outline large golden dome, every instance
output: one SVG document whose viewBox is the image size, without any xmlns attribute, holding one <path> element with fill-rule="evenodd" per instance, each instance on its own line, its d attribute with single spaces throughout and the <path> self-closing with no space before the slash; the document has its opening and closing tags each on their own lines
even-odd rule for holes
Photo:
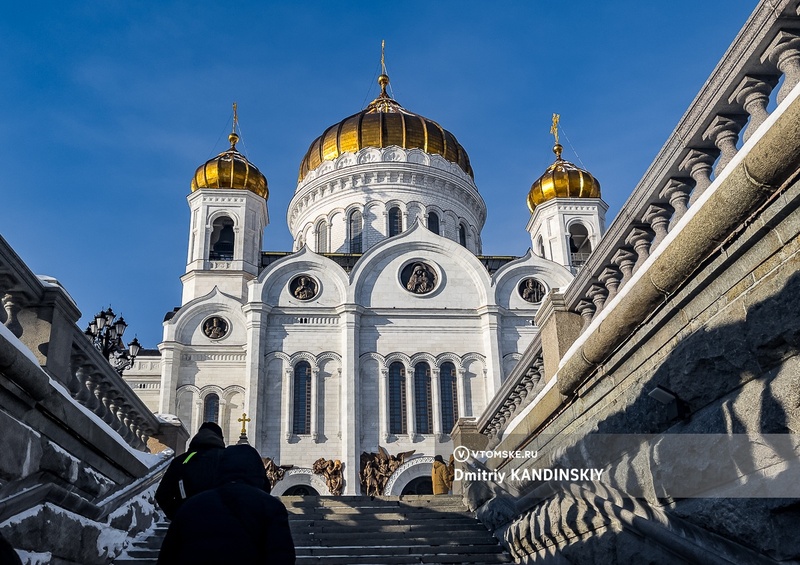
<svg viewBox="0 0 800 565">
<path fill-rule="evenodd" d="M 474 176 L 467 153 L 452 134 L 433 121 L 408 111 L 386 93 L 386 87 L 389 83 L 389 78 L 384 72 L 378 79 L 381 89 L 380 95 L 368 105 L 366 109 L 343 120 L 327 128 L 324 133 L 312 142 L 300 166 L 298 182 L 302 181 L 308 172 L 316 168 L 325 161 L 332 161 L 347 152 L 356 152 L 365 147 L 384 148 L 390 146 L 399 146 L 405 149 L 420 149 L 430 154 L 437 154 L 456 164 L 470 176 Z"/>
<path fill-rule="evenodd" d="M 269 193 L 266 177 L 237 150 L 235 146 L 239 139 L 237 133 L 232 133 L 228 136 L 232 147 L 208 161 L 197 169 L 191 183 L 191 192 L 205 188 L 224 189 L 237 189 L 248 190 L 266 199 Z"/>
<path fill-rule="evenodd" d="M 562 146 L 557 142 L 553 149 L 557 159 L 532 185 L 527 198 L 529 210 L 533 212 L 536 206 L 557 197 L 566 198 L 601 198 L 600 183 L 588 172 L 561 158 Z"/>
</svg>

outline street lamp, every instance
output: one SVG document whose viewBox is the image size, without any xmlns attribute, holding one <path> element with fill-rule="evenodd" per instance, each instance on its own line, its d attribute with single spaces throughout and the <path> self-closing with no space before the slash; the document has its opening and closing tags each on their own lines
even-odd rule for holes
<svg viewBox="0 0 800 565">
<path fill-rule="evenodd" d="M 99 351 L 107 358 L 114 369 L 121 375 L 123 371 L 132 367 L 135 359 L 141 349 L 141 345 L 135 336 L 126 349 L 121 337 L 128 326 L 121 315 L 118 320 L 110 306 L 105 312 L 101 311 L 90 322 L 85 332 L 95 347 Z"/>
</svg>

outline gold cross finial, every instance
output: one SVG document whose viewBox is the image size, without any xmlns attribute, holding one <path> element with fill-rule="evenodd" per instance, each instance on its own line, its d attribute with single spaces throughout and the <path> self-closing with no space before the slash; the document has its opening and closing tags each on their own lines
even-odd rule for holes
<svg viewBox="0 0 800 565">
<path fill-rule="evenodd" d="M 550 131 L 550 133 L 554 135 L 556 145 L 559 143 L 558 130 L 558 124 L 560 119 L 560 115 L 555 112 L 552 116 L 552 125 Z"/>
<path fill-rule="evenodd" d="M 552 118 L 552 127 L 551 125 L 550 133 L 554 135 L 555 143 L 553 150 L 557 157 L 557 159 L 561 159 L 561 154 L 563 148 L 559 142 L 558 126 L 560 119 L 560 115 L 556 113 L 553 113 Z"/>
<path fill-rule="evenodd" d="M 379 85 L 381 86 L 381 90 L 380 97 L 384 98 L 388 97 L 386 90 L 386 88 L 389 83 L 389 78 L 386 70 L 385 61 L 385 40 L 382 40 L 381 49 L 381 74 L 378 79 Z"/>
<path fill-rule="evenodd" d="M 246 434 L 246 423 L 251 421 L 251 419 L 246 417 L 246 413 L 243 413 L 241 418 L 240 418 L 236 421 L 241 422 L 242 422 L 242 425 L 241 434 L 244 435 Z"/>
<path fill-rule="evenodd" d="M 238 124 L 238 107 L 236 102 L 233 102 L 233 118 L 232 131 L 229 135 L 229 141 L 231 144 L 231 149 L 234 149 L 239 137 L 236 132 L 236 128 Z"/>
</svg>

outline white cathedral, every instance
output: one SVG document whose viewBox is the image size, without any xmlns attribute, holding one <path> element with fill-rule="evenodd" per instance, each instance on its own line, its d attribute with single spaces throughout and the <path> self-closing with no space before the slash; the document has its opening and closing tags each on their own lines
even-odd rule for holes
<svg viewBox="0 0 800 565">
<path fill-rule="evenodd" d="M 276 486 L 273 494 L 327 492 L 321 478 L 310 471 L 318 458 L 343 462 L 344 494 L 362 493 L 359 477 L 361 452 L 415 453 L 393 476 L 384 495 L 412 492 L 416 480 L 430 476 L 432 455 L 452 453 L 451 431 L 457 419 L 478 417 L 537 333 L 534 317 L 547 291 L 566 287 L 603 234 L 607 206 L 601 199 L 599 184 L 589 173 L 562 159 L 556 131 L 555 161 L 529 191 L 531 252 L 520 258 L 482 255 L 481 232 L 488 211 L 473 178 L 469 157 L 454 135 L 431 120 L 406 110 L 387 94 L 388 75 L 379 76 L 380 95 L 361 111 L 325 129 L 301 160 L 297 187 L 286 216 L 294 243 L 292 252 L 262 252 L 262 235 L 269 221 L 267 179 L 237 149 L 236 120 L 228 149 L 199 167 L 191 183 L 189 247 L 180 308 L 168 314 L 159 355 L 141 356 L 126 378 L 155 412 L 177 415 L 192 435 L 203 421 L 218 421 L 231 444 L 237 441 L 246 412 L 248 442 L 279 465 L 294 466 Z"/>
</svg>

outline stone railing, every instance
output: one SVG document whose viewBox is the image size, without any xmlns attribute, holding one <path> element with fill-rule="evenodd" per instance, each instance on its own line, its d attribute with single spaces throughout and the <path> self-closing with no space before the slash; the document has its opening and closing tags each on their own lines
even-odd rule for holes
<svg viewBox="0 0 800 565">
<path fill-rule="evenodd" d="M 132 447 L 142 450 L 146 448 L 148 438 L 159 431 L 159 421 L 112 367 L 76 324 L 81 314 L 71 297 L 56 280 L 35 276 L 1 236 L 0 239 L 0 297 L 4 306 L 0 313 L 0 322 L 32 352 L 41 367 L 54 379 L 63 385 L 75 400 L 90 410 L 112 428 Z"/>
<path fill-rule="evenodd" d="M 621 290 L 668 236 L 681 219 L 736 155 L 741 147 L 770 116 L 772 106 L 780 104 L 800 79 L 800 2 L 796 0 L 778 0 L 774 2 L 760 2 L 624 205 L 599 244 L 564 292 L 563 299 L 567 310 L 582 317 L 584 331 Z M 536 338 L 478 420 L 478 430 L 496 444 L 508 424 L 523 413 L 545 386 L 541 339 Z"/>
<path fill-rule="evenodd" d="M 797 0 L 778 0 L 760 3 L 733 42 L 623 207 L 598 246 L 565 292 L 565 301 L 569 310 L 582 315 L 585 329 L 664 240 L 690 207 L 730 163 L 740 147 L 769 117 L 770 101 L 780 103 L 800 80 L 800 22 L 797 18 L 800 8 Z"/>
<path fill-rule="evenodd" d="M 522 356 L 480 417 L 477 423 L 478 430 L 483 434 L 489 437 L 490 442 L 496 442 L 499 438 L 501 433 L 513 419 L 517 415 L 521 413 L 537 396 L 544 386 L 544 364 L 542 355 L 541 334 L 537 334 L 531 344 L 525 351 Z"/>
</svg>

